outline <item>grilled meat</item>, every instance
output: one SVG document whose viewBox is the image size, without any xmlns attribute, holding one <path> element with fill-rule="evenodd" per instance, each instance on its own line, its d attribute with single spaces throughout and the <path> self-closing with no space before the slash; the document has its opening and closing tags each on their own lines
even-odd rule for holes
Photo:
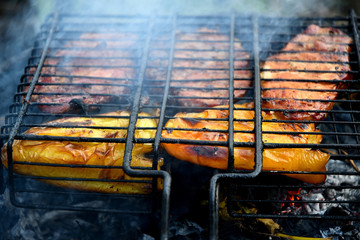
<svg viewBox="0 0 360 240">
<path fill-rule="evenodd" d="M 349 53 L 351 49 L 349 45 L 352 43 L 352 39 L 341 31 L 333 28 L 324 28 L 314 25 L 310 25 L 304 32 L 296 36 L 284 47 L 280 53 L 269 57 L 263 65 L 261 74 L 262 84 L 263 109 L 282 109 L 276 112 L 277 116 L 284 119 L 301 120 L 323 120 L 327 115 L 327 111 L 331 110 L 338 95 L 338 90 L 346 87 L 347 85 L 345 81 L 352 78 L 349 62 Z"/>
<path fill-rule="evenodd" d="M 129 93 L 131 84 L 129 79 L 134 78 L 136 74 L 134 61 L 127 58 L 134 57 L 134 53 L 131 50 L 123 49 L 135 45 L 137 37 L 133 34 L 97 33 L 85 33 L 80 36 L 78 40 L 68 41 L 62 49 L 55 51 L 53 55 L 49 55 L 41 72 L 41 76 L 31 101 L 40 103 L 39 107 L 43 112 L 58 113 L 64 113 L 73 110 L 72 106 L 73 100 L 79 101 L 85 105 L 106 103 L 119 99 L 122 94 Z M 29 73 L 34 73 L 37 68 L 32 68 Z M 89 109 L 96 109 L 96 106 Z"/>
<path fill-rule="evenodd" d="M 174 119 L 170 119 L 165 126 L 167 129 L 162 132 L 162 137 L 166 139 L 196 140 L 211 141 L 223 141 L 225 144 L 228 140 L 228 122 L 226 119 L 228 116 L 228 110 L 222 110 L 215 108 L 198 113 L 180 113 L 176 114 Z M 263 149 L 263 170 L 278 171 L 326 171 L 325 166 L 329 159 L 329 155 L 318 150 L 313 150 L 310 148 L 293 148 Z M 164 143 L 162 145 L 170 155 L 182 160 L 205 166 L 222 169 L 227 169 L 228 165 L 228 148 L 224 146 L 203 145 L 174 143 Z M 263 132 L 262 139 L 266 143 L 319 144 L 322 140 L 322 136 L 316 128 L 314 124 L 308 124 L 273 122 L 263 122 L 262 127 Z M 253 108 L 253 103 L 248 103 L 234 106 L 239 110 L 234 110 L 234 139 L 235 143 L 248 142 L 254 142 L 254 110 L 240 110 Z M 234 165 L 236 169 L 245 169 L 250 170 L 254 168 L 254 148 L 248 147 L 235 147 L 234 152 Z M 311 183 L 322 183 L 325 179 L 325 175 L 315 174 L 308 175 L 304 174 L 285 174 L 285 175 Z M 263 118 L 268 120 L 276 117 L 263 112 Z M 274 131 L 277 133 L 265 133 Z M 221 108 L 228 108 L 226 105 Z"/>
<path fill-rule="evenodd" d="M 43 180 L 43 181 L 57 186 L 77 189 L 81 190 L 114 193 L 148 193 L 152 191 L 152 181 L 147 178 L 133 178 L 125 174 L 122 168 L 123 158 L 125 147 L 125 143 L 104 142 L 90 142 L 31 140 L 15 140 L 12 147 L 12 154 L 13 161 L 22 162 L 28 162 L 33 164 L 29 165 L 18 163 L 14 163 L 14 172 L 21 174 L 45 177 L 74 178 L 84 178 L 84 181 L 59 180 Z M 70 137 L 74 137 L 114 139 L 122 139 L 126 138 L 130 112 L 119 111 L 101 115 L 100 117 L 76 117 L 60 119 L 46 123 L 47 126 L 31 128 L 24 133 L 25 135 Z M 152 160 L 145 157 L 144 154 L 151 152 L 152 148 L 151 144 L 144 143 L 134 144 L 132 155 L 131 167 L 139 167 L 152 168 Z M 141 118 L 137 121 L 135 135 L 136 138 L 154 138 L 155 134 L 155 130 L 140 128 L 155 128 L 157 124 L 155 120 L 150 118 L 144 113 L 140 113 Z M 2 149 L 2 160 L 5 166 L 8 167 L 7 148 L 6 144 Z M 33 165 L 39 163 L 55 164 L 55 166 Z M 111 180 L 109 181 L 86 181 L 86 179 Z M 66 164 L 76 165 L 73 167 L 65 167 Z M 76 167 L 77 165 L 84 165 L 84 167 Z M 89 166 L 100 166 L 99 168 Z M 101 168 L 103 166 L 108 168 Z"/>
<path fill-rule="evenodd" d="M 173 64 L 172 67 L 170 89 L 170 99 L 172 103 L 184 106 L 210 107 L 228 103 L 229 94 L 228 90 L 229 84 L 229 48 L 230 50 L 229 36 L 219 33 L 217 29 L 200 28 L 196 32 L 188 33 L 177 33 L 176 39 Z M 250 55 L 244 51 L 240 42 L 237 39 L 234 44 L 234 55 L 236 59 L 234 62 L 234 97 L 239 98 L 245 95 L 247 88 L 251 86 L 252 72 L 248 70 Z M 166 77 L 168 61 L 153 60 L 149 63 L 152 67 L 147 69 L 147 76 L 154 80 L 165 80 Z M 151 57 L 168 57 L 168 52 L 159 50 L 151 53 Z"/>
</svg>

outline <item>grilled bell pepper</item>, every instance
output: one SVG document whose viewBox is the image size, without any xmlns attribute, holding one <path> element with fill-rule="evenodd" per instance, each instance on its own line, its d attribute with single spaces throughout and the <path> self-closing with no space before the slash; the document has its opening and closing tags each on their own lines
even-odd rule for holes
<svg viewBox="0 0 360 240">
<path fill-rule="evenodd" d="M 162 137 L 166 139 L 180 139 L 214 141 L 228 141 L 228 122 L 226 118 L 228 117 L 228 110 L 222 110 L 215 108 L 198 113 L 180 113 L 176 114 L 174 119 L 170 119 L 165 126 L 167 129 L 162 131 Z M 314 150 L 310 148 L 300 148 L 293 147 L 289 148 L 285 148 L 263 149 L 263 170 L 278 171 L 326 171 L 325 166 L 329 159 L 329 155 L 319 150 Z M 228 147 L 222 146 L 170 143 L 163 142 L 162 145 L 168 153 L 178 159 L 213 168 L 224 169 L 228 169 Z M 319 144 L 322 140 L 322 136 L 313 124 L 274 122 L 263 122 L 262 127 L 263 134 L 262 139 L 264 143 L 283 143 L 306 144 Z M 234 142 L 254 142 L 255 138 L 253 132 L 255 115 L 253 110 L 234 110 Z M 234 147 L 234 168 L 239 169 L 251 170 L 254 169 L 254 148 L 250 147 Z M 326 177 L 324 174 L 289 174 L 285 173 L 285 175 L 310 183 L 320 183 L 324 181 Z M 245 103 L 247 104 L 235 105 L 235 108 L 252 108 L 254 103 Z M 263 112 L 262 119 L 275 119 L 276 117 L 267 112 Z M 220 106 L 223 108 L 228 108 L 228 106 Z"/>
<path fill-rule="evenodd" d="M 21 174 L 46 177 L 99 179 L 120 180 L 122 182 L 90 181 L 50 180 L 41 180 L 58 186 L 90 191 L 113 193 L 147 193 L 152 191 L 152 186 L 151 179 L 147 178 L 134 178 L 125 174 L 122 168 L 91 168 L 85 166 L 92 165 L 121 167 L 123 162 L 125 143 L 99 142 L 52 141 L 44 140 L 15 140 L 12 147 L 13 153 L 13 161 L 22 162 L 58 164 L 55 166 L 48 166 L 30 165 L 14 163 L 14 172 Z M 32 127 L 23 134 L 29 135 L 46 136 L 60 136 L 94 138 L 125 138 L 127 134 L 127 129 L 129 118 L 129 112 L 123 111 L 111 112 L 100 117 L 75 117 L 59 119 L 54 121 L 48 122 L 46 127 Z M 145 157 L 145 154 L 152 151 L 152 145 L 148 143 L 141 143 L 133 145 L 131 167 L 152 167 L 152 160 Z M 137 128 L 157 127 L 157 123 L 154 119 L 146 118 L 139 118 L 136 124 Z M 155 135 L 155 130 L 139 129 L 135 131 L 135 138 L 153 138 Z M 8 167 L 7 144 L 2 149 L 2 160 L 5 166 Z M 74 165 L 74 167 L 66 167 L 61 165 L 68 164 Z M 139 116 L 149 116 L 144 113 L 140 113 Z M 110 127 L 125 128 L 123 129 L 115 129 Z M 84 165 L 84 167 L 76 167 L 76 165 Z M 143 182 L 148 179 L 149 183 Z"/>
</svg>

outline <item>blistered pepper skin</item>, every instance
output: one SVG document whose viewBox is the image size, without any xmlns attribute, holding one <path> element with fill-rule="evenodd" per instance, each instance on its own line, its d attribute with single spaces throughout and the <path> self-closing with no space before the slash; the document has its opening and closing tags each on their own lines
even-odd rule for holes
<svg viewBox="0 0 360 240">
<path fill-rule="evenodd" d="M 176 115 L 174 119 L 170 119 L 166 124 L 167 130 L 162 131 L 162 137 L 166 139 L 180 139 L 214 141 L 228 141 L 228 121 L 221 119 L 228 117 L 228 111 L 214 108 L 198 113 L 180 113 Z M 263 170 L 268 171 L 299 171 L 322 172 L 327 171 L 325 167 L 330 157 L 327 153 L 309 148 L 297 148 L 286 148 L 264 149 L 263 154 Z M 218 146 L 172 143 L 164 143 L 162 145 L 168 153 L 178 159 L 213 168 L 224 169 L 228 169 L 228 148 L 224 146 Z M 306 144 L 317 144 L 322 141 L 322 137 L 320 133 L 313 124 L 274 122 L 263 122 L 262 128 L 262 132 L 275 131 L 278 133 L 263 133 L 262 137 L 263 143 L 283 143 Z M 252 132 L 254 128 L 254 111 L 250 110 L 234 110 L 234 142 L 254 142 L 255 138 Z M 234 167 L 237 169 L 243 169 L 250 170 L 254 169 L 254 148 L 246 147 L 234 147 Z M 326 175 L 322 174 L 285 174 L 285 175 L 310 183 L 316 184 L 325 181 Z M 233 106 L 236 108 L 253 108 L 253 103 Z M 269 119 L 275 118 L 267 113 L 263 113 L 263 119 Z M 280 132 L 291 132 L 295 134 L 282 133 Z M 219 122 L 213 119 L 220 119 Z M 222 106 L 222 108 L 227 108 L 227 106 Z M 175 130 L 181 128 L 185 130 Z M 307 134 L 309 132 L 315 134 Z"/>
<path fill-rule="evenodd" d="M 152 182 L 147 178 L 136 178 L 139 182 L 134 181 L 135 179 L 125 174 L 122 168 L 125 145 L 125 143 L 107 142 L 86 142 L 64 141 L 26 140 L 15 140 L 12 146 L 12 154 L 13 161 L 22 162 L 56 164 L 56 166 L 44 166 L 19 164 L 15 163 L 13 166 L 14 172 L 21 174 L 28 175 L 46 177 L 72 178 L 119 180 L 119 182 L 113 181 L 108 182 L 104 181 L 86 181 L 52 180 L 46 179 L 42 181 L 58 186 L 89 191 L 112 193 L 126 193 L 130 194 L 143 193 L 148 193 L 152 191 Z M 59 119 L 46 124 L 55 126 L 37 127 L 31 128 L 24 133 L 26 135 L 49 136 L 59 136 L 93 138 L 125 138 L 127 134 L 126 128 L 128 125 L 129 112 L 123 111 L 117 111 L 98 117 L 76 117 Z M 152 145 L 146 143 L 142 144 L 134 144 L 131 163 L 131 167 L 152 167 L 152 160 L 145 157 L 145 154 L 152 151 Z M 136 127 L 141 128 L 146 127 L 155 128 L 157 125 L 156 121 L 150 118 L 140 118 L 137 122 Z M 156 135 L 154 130 L 139 130 L 135 131 L 135 138 L 152 138 Z M 2 149 L 2 160 L 6 168 L 8 166 L 7 151 L 7 143 Z M 64 164 L 74 165 L 71 167 L 65 167 Z M 143 180 L 149 180 L 149 183 L 141 182 Z M 119 167 L 117 168 L 105 168 L 110 166 Z M 139 114 L 142 116 L 149 116 L 146 114 Z M 99 167 L 85 167 L 90 165 Z M 119 129 L 112 128 L 117 126 Z"/>
</svg>

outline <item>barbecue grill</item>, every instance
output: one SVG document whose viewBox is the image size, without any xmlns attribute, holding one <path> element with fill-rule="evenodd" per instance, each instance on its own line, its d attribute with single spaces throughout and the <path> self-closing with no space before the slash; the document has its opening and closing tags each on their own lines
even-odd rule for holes
<svg viewBox="0 0 360 240">
<path fill-rule="evenodd" d="M 174 15 L 167 16 L 89 15 L 52 14 L 45 21 L 36 39 L 28 62 L 1 132 L 3 143 L 7 142 L 8 169 L 2 189 L 8 187 L 12 204 L 18 207 L 145 214 L 154 214 L 160 209 L 160 235 L 162 239 L 168 239 L 172 171 L 170 161 L 176 161 L 161 148 L 162 143 L 219 146 L 229 147 L 228 168 L 214 173 L 209 184 L 209 235 L 211 239 L 219 238 L 219 203 L 225 199 L 228 212 L 234 219 L 251 219 L 268 218 L 278 220 L 324 220 L 335 219 L 339 222 L 359 221 L 360 197 L 340 199 L 336 196 L 316 199 L 310 197 L 316 193 L 353 191 L 355 195 L 359 188 L 359 173 L 355 166 L 360 157 L 359 146 L 359 120 L 358 93 L 360 55 L 359 44 L 359 19 L 353 10 L 347 17 L 325 18 L 283 18 L 256 16 L 244 16 L 234 13 L 228 16 L 196 16 Z M 346 89 L 337 89 L 339 96 L 326 119 L 320 121 L 302 120 L 265 120 L 261 117 L 262 111 L 261 64 L 268 57 L 279 52 L 295 35 L 303 31 L 310 24 L 340 29 L 353 39 L 350 63 L 353 80 L 345 80 L 350 86 Z M 179 112 L 198 112 L 206 110 L 208 106 L 185 106 L 177 103 L 179 99 L 190 101 L 195 99 L 212 100 L 217 97 L 183 96 L 175 95 L 176 89 L 199 90 L 196 86 L 181 85 L 185 82 L 202 82 L 210 80 L 205 78 L 187 79 L 174 79 L 172 75 L 174 70 L 217 71 L 228 74 L 228 78 L 211 80 L 228 81 L 228 86 L 219 88 L 209 87 L 204 90 L 228 91 L 228 97 L 218 97 L 228 103 L 228 141 L 206 141 L 162 138 L 162 131 L 173 131 L 164 125 Z M 15 140 L 124 143 L 123 167 L 19 162 L 12 159 L 12 146 Z M 126 138 L 94 138 L 51 136 L 36 136 L 23 133 L 30 128 L 42 126 L 51 120 L 75 116 L 94 117 L 98 114 L 117 110 L 130 110 Z M 281 175 L 284 174 L 314 174 L 314 172 L 282 171 L 262 171 L 262 151 L 275 148 L 308 148 L 321 149 L 332 155 L 326 172 L 315 172 L 326 175 L 328 180 L 333 180 L 333 185 L 328 181 L 319 185 L 308 184 Z M 89 96 L 109 97 L 110 101 L 86 104 L 78 98 L 71 103 L 72 111 L 64 113 L 48 113 L 38 110 L 42 106 L 56 106 L 60 103 L 32 101 L 34 96 L 84 96 L 82 92 L 49 92 L 39 91 L 39 86 L 76 87 L 85 85 L 72 80 L 87 78 L 90 85 L 123 89 L 117 93 L 88 93 Z M 33 176 L 17 174 L 13 170 L 15 165 L 81 168 L 121 168 L 129 175 L 135 177 L 130 180 L 119 180 Z M 322 132 L 305 132 L 314 135 L 323 134 L 323 141 L 319 144 L 300 144 L 266 143 L 262 141 L 262 122 L 314 123 Z M 72 190 L 48 185 L 41 181 L 89 181 L 145 183 L 152 185 L 150 194 L 110 194 Z M 234 103 L 254 102 L 254 120 L 254 142 L 239 143 L 234 140 Z M 45 72 L 46 68 L 78 68 L 125 69 L 136 73 L 129 77 L 119 78 L 95 76 L 76 76 L 63 72 Z M 131 167 L 133 145 L 138 143 L 152 144 L 153 150 L 148 156 L 154 160 L 151 168 L 137 168 Z M 239 170 L 234 167 L 234 147 L 249 147 L 255 149 L 255 168 L 251 170 Z M 66 44 L 78 41 L 84 33 L 96 33 L 125 34 L 136 36 L 129 45 L 122 45 L 127 39 L 106 37 L 102 39 L 82 38 L 81 41 L 89 43 L 87 47 Z M 149 118 L 157 121 L 155 138 L 135 138 L 135 131 L 150 130 L 136 127 L 137 120 Z M 217 40 L 179 39 L 179 34 L 212 35 L 225 35 L 226 39 Z M 176 66 L 176 61 L 198 61 L 219 63 L 212 67 L 190 66 Z M 177 46 L 181 43 L 219 43 L 222 47 L 202 48 L 192 47 L 184 49 Z M 326 204 L 342 211 L 314 211 L 314 205 Z M 251 71 L 250 79 L 236 79 L 234 71 Z M 253 203 L 259 210 L 253 213 L 239 211 L 240 207 Z M 251 80 L 251 87 L 234 88 L 235 80 Z M 99 49 L 99 42 L 104 42 L 111 55 L 96 54 Z M 52 83 L 40 80 L 45 77 L 71 80 L 66 82 Z M 78 204 L 89 199 L 103 203 L 95 207 Z M 353 179 L 353 184 L 336 185 L 336 178 Z M 197 57 L 176 57 L 179 51 L 189 51 Z M 152 71 L 164 72 L 159 79 L 155 79 L 148 75 Z M 103 64 L 101 63 L 127 59 L 129 64 Z M 235 96 L 231 93 L 237 90 L 246 90 L 245 96 Z M 222 58 L 207 57 L 209 52 L 222 54 Z M 247 66 L 236 66 L 235 61 L 249 61 Z M 238 58 L 238 53 L 248 53 L 251 58 Z M 68 52 L 66 56 L 59 56 L 55 53 L 60 50 Z M 88 52 L 86 56 L 76 56 L 76 51 Z M 72 65 L 75 58 L 84 64 Z M 242 43 L 242 49 L 234 49 L 237 43 Z M 139 116 L 139 112 L 147 112 L 150 116 Z M 75 125 L 60 127 L 79 128 Z M 111 80 L 111 82 L 100 82 L 97 80 Z M 213 29 L 211 33 L 203 29 Z M 210 131 L 205 128 L 198 131 Z M 159 178 L 164 182 L 159 184 Z"/>
</svg>

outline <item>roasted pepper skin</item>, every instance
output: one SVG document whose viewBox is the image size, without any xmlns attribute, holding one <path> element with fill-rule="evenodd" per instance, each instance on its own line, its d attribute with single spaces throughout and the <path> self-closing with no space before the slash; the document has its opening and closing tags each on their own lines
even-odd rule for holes
<svg viewBox="0 0 360 240">
<path fill-rule="evenodd" d="M 14 172 L 26 175 L 49 177 L 72 178 L 121 180 L 119 182 L 91 181 L 49 180 L 41 180 L 57 186 L 89 191 L 112 193 L 126 193 L 131 194 L 144 193 L 148 193 L 152 191 L 152 184 L 149 178 L 133 178 L 125 174 L 122 167 L 125 145 L 124 143 L 102 142 L 47 141 L 45 140 L 15 140 L 12 147 L 13 155 L 13 161 L 56 164 L 58 166 L 46 166 L 19 164 L 14 163 Z M 129 112 L 123 111 L 118 111 L 105 114 L 100 117 L 73 117 L 60 119 L 46 123 L 46 125 L 54 125 L 54 127 L 50 126 L 42 127 L 32 127 L 23 134 L 29 135 L 46 136 L 60 136 L 94 138 L 125 138 L 127 134 L 127 128 L 129 120 Z M 134 144 L 131 165 L 133 167 L 152 167 L 152 160 L 145 157 L 145 154 L 152 151 L 152 145 L 146 143 L 142 144 Z M 154 128 L 158 125 L 154 119 L 146 118 L 139 118 L 136 125 L 139 128 L 147 127 Z M 135 132 L 135 138 L 153 138 L 155 135 L 155 130 L 142 130 L 140 129 Z M 7 143 L 2 149 L 1 157 L 4 165 L 8 167 L 7 150 Z M 119 168 L 103 168 L 85 167 L 89 165 L 110 167 L 113 166 Z M 132 180 L 149 180 L 149 183 L 139 182 L 135 182 Z M 70 164 L 74 167 L 64 167 L 63 164 Z M 145 117 L 149 115 L 142 113 L 138 115 Z M 77 167 L 78 164 L 84 167 Z M 119 129 L 112 128 L 117 126 Z"/>
<path fill-rule="evenodd" d="M 162 138 L 214 141 L 228 141 L 228 121 L 222 119 L 228 118 L 228 111 L 214 108 L 198 113 L 180 113 L 176 114 L 175 118 L 168 121 L 165 126 L 167 129 L 162 132 Z M 273 149 L 264 149 L 263 154 L 263 170 L 278 171 L 309 171 L 322 172 L 327 171 L 325 167 L 330 157 L 327 153 L 309 148 L 277 148 Z M 191 162 L 200 165 L 221 169 L 228 169 L 228 148 L 224 146 L 218 146 L 187 144 L 167 143 L 163 142 L 162 145 L 168 153 L 178 159 Z M 276 131 L 276 133 L 263 133 L 262 137 L 264 143 L 272 143 L 317 144 L 322 141 L 322 137 L 320 133 L 313 124 L 274 122 L 263 122 L 262 131 Z M 254 111 L 250 110 L 234 110 L 234 142 L 254 142 L 255 138 L 252 132 L 254 128 Z M 254 168 L 254 149 L 249 147 L 234 147 L 234 165 L 236 169 L 245 169 L 250 170 Z M 323 182 L 327 176 L 323 174 L 284 174 L 289 176 L 306 182 L 315 184 Z M 252 102 L 247 104 L 235 105 L 234 107 L 239 109 L 253 108 Z M 263 119 L 274 119 L 275 117 L 268 113 L 263 113 Z M 220 108 L 228 108 L 228 106 L 221 106 Z M 175 130 L 183 127 L 184 130 Z M 314 134 L 306 134 L 310 132 Z"/>
</svg>

